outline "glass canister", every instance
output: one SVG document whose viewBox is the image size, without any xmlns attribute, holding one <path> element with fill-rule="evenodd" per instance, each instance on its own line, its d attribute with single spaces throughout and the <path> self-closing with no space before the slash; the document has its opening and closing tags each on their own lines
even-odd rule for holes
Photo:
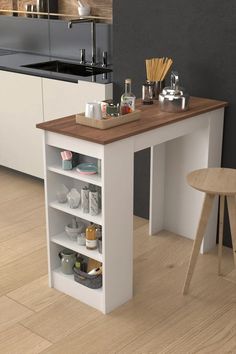
<svg viewBox="0 0 236 354">
<path fill-rule="evenodd" d="M 155 100 L 159 100 L 159 95 L 162 91 L 165 86 L 165 80 L 161 80 L 163 81 L 147 81 L 147 84 L 150 84 L 152 86 L 153 90 L 153 99 Z"/>
<path fill-rule="evenodd" d="M 146 83 L 142 85 L 142 102 L 144 105 L 148 105 L 153 104 L 153 97 L 154 85 L 151 83 Z"/>
</svg>

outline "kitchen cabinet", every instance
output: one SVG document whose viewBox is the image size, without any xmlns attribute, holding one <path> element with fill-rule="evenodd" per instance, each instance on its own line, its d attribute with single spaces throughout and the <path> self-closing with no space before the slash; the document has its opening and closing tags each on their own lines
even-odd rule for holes
<svg viewBox="0 0 236 354">
<path fill-rule="evenodd" d="M 43 156 L 41 144 L 41 137 L 39 132 L 35 127 L 37 123 L 73 114 L 83 111 L 87 101 L 97 101 L 112 98 L 112 84 L 106 84 L 106 85 L 81 81 L 77 83 L 73 83 L 4 71 L 0 71 L 1 87 L 0 91 L 1 95 L 1 109 L 0 118 L 1 122 L 0 137 L 0 165 L 8 167 L 43 179 Z"/>
<path fill-rule="evenodd" d="M 43 79 L 43 92 L 44 114 L 44 120 L 48 120 L 55 119 L 61 117 L 70 115 L 81 112 L 84 112 L 85 108 L 85 104 L 90 101 L 99 101 L 112 98 L 112 84 L 102 84 L 90 82 L 82 81 L 78 81 L 78 83 L 73 83 L 56 80 L 48 79 Z"/>
<path fill-rule="evenodd" d="M 0 118 L 1 122 L 0 137 L 0 164 L 37 177 L 43 177 L 43 172 L 42 140 L 40 134 L 34 126 L 43 120 L 42 91 L 42 78 L 9 72 L 0 71 L 1 88 L 0 91 L 1 103 Z"/>
</svg>

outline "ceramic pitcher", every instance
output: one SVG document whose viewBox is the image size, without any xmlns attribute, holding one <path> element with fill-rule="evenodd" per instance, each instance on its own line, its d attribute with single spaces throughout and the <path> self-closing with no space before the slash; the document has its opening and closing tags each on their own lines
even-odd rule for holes
<svg viewBox="0 0 236 354">
<path fill-rule="evenodd" d="M 73 274 L 73 269 L 76 259 L 76 252 L 70 250 L 64 249 L 59 254 L 59 256 L 61 260 L 61 269 L 64 274 Z"/>
</svg>

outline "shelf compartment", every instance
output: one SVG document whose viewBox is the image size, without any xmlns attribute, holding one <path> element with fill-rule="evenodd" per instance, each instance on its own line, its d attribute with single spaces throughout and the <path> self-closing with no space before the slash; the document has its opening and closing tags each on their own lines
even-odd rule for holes
<svg viewBox="0 0 236 354">
<path fill-rule="evenodd" d="M 99 253 L 97 249 L 95 250 L 88 250 L 85 246 L 81 246 L 76 243 L 78 242 L 72 241 L 68 238 L 68 237 L 65 232 L 62 233 L 51 237 L 51 242 L 58 244 L 64 247 L 72 250 L 79 253 L 80 254 L 87 256 L 102 263 L 103 263 L 103 259 L 102 254 Z"/>
<path fill-rule="evenodd" d="M 78 283 L 74 279 L 74 275 L 66 275 L 62 272 L 60 267 L 52 271 L 52 280 L 54 288 L 71 296 L 103 312 L 103 288 L 95 289 L 91 289 Z"/>
<path fill-rule="evenodd" d="M 95 216 L 93 216 L 88 213 L 83 213 L 81 209 L 82 208 L 79 208 L 73 209 L 68 206 L 68 203 L 60 203 L 56 201 L 54 201 L 49 203 L 49 206 L 52 208 L 62 211 L 66 213 L 77 217 L 102 226 L 102 217 L 101 213 Z"/>
<path fill-rule="evenodd" d="M 77 169 L 69 170 L 64 170 L 58 165 L 51 165 L 53 166 L 48 166 L 48 170 L 55 173 L 69 177 L 75 179 L 92 184 L 98 186 L 102 186 L 101 176 L 96 174 L 92 175 L 84 175 L 80 174 L 75 170 Z"/>
</svg>

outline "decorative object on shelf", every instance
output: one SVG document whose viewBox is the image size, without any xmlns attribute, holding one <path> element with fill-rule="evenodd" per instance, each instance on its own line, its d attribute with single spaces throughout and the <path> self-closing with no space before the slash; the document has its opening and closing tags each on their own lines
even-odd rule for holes
<svg viewBox="0 0 236 354">
<path fill-rule="evenodd" d="M 135 110 L 135 112 L 124 115 L 120 115 L 117 117 L 110 117 L 103 119 L 99 120 L 90 118 L 87 118 L 84 113 L 76 114 L 76 123 L 79 124 L 103 130 L 108 129 L 125 124 L 135 121 L 140 119 L 140 110 Z"/>
<path fill-rule="evenodd" d="M 61 261 L 61 269 L 63 273 L 69 275 L 69 274 L 73 274 L 73 270 L 76 260 L 76 252 L 67 249 L 63 249 L 59 254 L 59 257 Z"/>
<path fill-rule="evenodd" d="M 89 214 L 92 216 L 98 215 L 99 213 L 99 198 L 98 191 L 94 190 L 90 190 L 89 193 Z"/>
<path fill-rule="evenodd" d="M 31 3 L 26 3 L 25 5 L 25 9 L 27 13 L 25 15 L 26 17 L 31 18 L 32 16 L 32 14 L 30 13 L 32 10 Z"/>
<path fill-rule="evenodd" d="M 101 161 L 102 163 L 101 159 L 97 159 L 97 172 L 100 177 L 101 175 Z"/>
<path fill-rule="evenodd" d="M 73 156 L 71 151 L 63 151 L 61 152 L 62 164 L 62 169 L 67 170 L 71 170 L 72 168 L 72 156 Z"/>
<path fill-rule="evenodd" d="M 85 112 L 85 116 L 88 118 L 99 119 L 97 120 L 102 119 L 102 115 L 101 104 L 98 102 L 88 102 L 90 103 L 86 103 Z"/>
<path fill-rule="evenodd" d="M 87 264 L 83 256 L 78 253 L 77 253 L 76 257 L 75 268 L 85 272 L 87 271 Z"/>
<path fill-rule="evenodd" d="M 84 231 L 85 231 L 85 224 L 83 222 L 79 221 L 78 222 L 74 216 L 71 223 L 65 226 L 65 231 L 70 239 L 70 240 L 75 241 L 77 240 L 77 236 Z"/>
<path fill-rule="evenodd" d="M 60 203 L 66 203 L 67 201 L 67 196 L 69 192 L 69 190 L 63 183 L 60 188 L 61 189 L 56 192 L 57 201 Z"/>
<path fill-rule="evenodd" d="M 74 280 L 82 285 L 92 289 L 97 289 L 102 287 L 102 274 L 96 275 L 91 275 L 81 270 L 74 267 Z"/>
<path fill-rule="evenodd" d="M 165 87 L 162 91 L 159 96 L 160 108 L 163 111 L 173 113 L 184 111 L 188 110 L 189 106 L 189 94 L 187 93 L 186 92 L 184 88 L 180 87 L 179 82 L 179 76 L 178 72 L 173 71 L 171 74 L 171 86 L 169 87 Z"/>
<path fill-rule="evenodd" d="M 80 194 L 76 188 L 72 188 L 70 192 L 67 195 L 67 200 L 70 208 L 74 209 L 79 207 L 80 201 L 81 197 L 80 199 Z"/>
<path fill-rule="evenodd" d="M 125 82 L 125 92 L 122 94 L 121 99 L 121 114 L 124 115 L 135 112 L 135 102 L 136 98 L 134 94 L 133 94 L 131 90 L 131 86 L 132 82 L 131 79 L 126 79 Z"/>
<path fill-rule="evenodd" d="M 146 69 L 147 83 L 153 85 L 153 98 L 157 100 L 158 100 L 159 96 L 159 94 L 162 90 L 163 89 L 165 84 L 164 81 L 167 74 L 169 70 L 173 63 L 173 60 L 170 58 L 165 57 L 161 58 L 158 58 L 146 59 Z"/>
<path fill-rule="evenodd" d="M 97 244 L 99 253 L 102 254 L 102 226 L 100 225 L 96 225 L 96 232 Z"/>
<path fill-rule="evenodd" d="M 46 13 L 46 15 L 38 15 L 39 18 L 47 18 L 47 14 L 49 9 L 48 8 L 48 1 L 46 0 L 37 0 L 37 11 L 42 13 Z"/>
<path fill-rule="evenodd" d="M 81 1 L 82 0 L 78 0 L 78 12 L 80 16 L 89 16 L 90 14 L 91 9 L 90 7 L 85 0 Z"/>
<path fill-rule="evenodd" d="M 97 172 L 97 165 L 94 163 L 82 163 L 78 165 L 76 169 L 79 173 L 86 175 L 90 175 L 98 173 Z"/>
<path fill-rule="evenodd" d="M 153 104 L 153 98 L 154 84 L 150 83 L 146 83 L 142 85 L 142 102 L 144 105 L 148 105 Z"/>
<path fill-rule="evenodd" d="M 72 152 L 72 168 L 76 167 L 79 163 L 80 157 L 80 155 L 78 153 Z"/>
<path fill-rule="evenodd" d="M 97 249 L 97 243 L 96 232 L 95 225 L 91 225 L 86 228 L 86 248 L 90 250 L 93 250 Z"/>
<path fill-rule="evenodd" d="M 101 255 L 102 253 L 102 237 L 98 238 L 98 250 Z"/>
<path fill-rule="evenodd" d="M 88 187 L 84 186 L 86 187 L 82 188 L 81 193 L 81 205 L 83 213 L 89 213 L 89 191 Z"/>
<path fill-rule="evenodd" d="M 88 275 L 98 275 L 102 274 L 102 266 L 100 266 L 100 267 L 92 269 L 92 270 L 88 272 Z"/>
<path fill-rule="evenodd" d="M 103 117 L 106 119 L 110 117 L 118 117 L 120 114 L 120 104 L 118 103 L 119 104 L 112 103 L 108 103 L 108 104 L 106 108 L 106 117 Z"/>
<path fill-rule="evenodd" d="M 106 118 L 107 112 L 107 107 L 108 105 L 113 103 L 113 100 L 111 99 L 107 100 L 105 100 L 100 102 L 101 106 L 102 116 L 104 118 Z"/>
<path fill-rule="evenodd" d="M 65 150 L 67 151 L 63 151 L 62 150 L 61 155 L 62 160 L 71 160 L 72 158 L 72 153 L 73 152 L 69 151 Z"/>
<path fill-rule="evenodd" d="M 78 245 L 82 246 L 86 246 L 86 234 L 83 232 L 81 233 L 77 236 L 77 241 Z"/>
</svg>

